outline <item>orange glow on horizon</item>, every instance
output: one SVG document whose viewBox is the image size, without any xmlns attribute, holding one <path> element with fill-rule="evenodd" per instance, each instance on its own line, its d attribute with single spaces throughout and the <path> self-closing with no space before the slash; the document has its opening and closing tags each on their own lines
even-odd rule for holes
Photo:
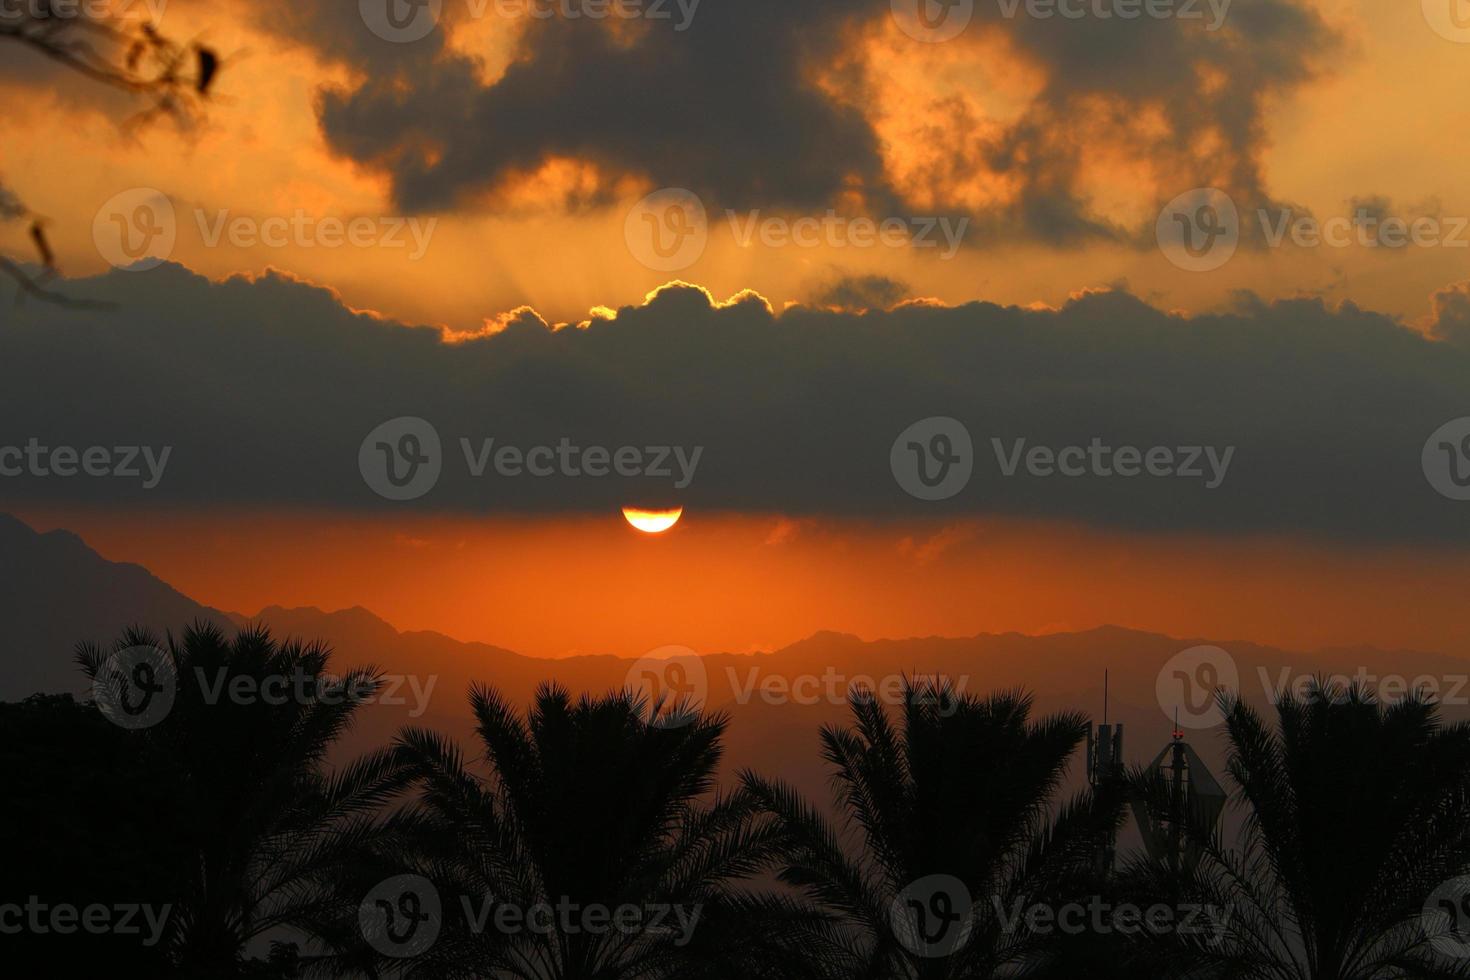
<svg viewBox="0 0 1470 980">
<path fill-rule="evenodd" d="M 610 522 L 607 514 L 488 518 L 331 515 L 321 513 L 144 511 L 120 513 L 36 507 L 6 508 L 37 529 L 69 528 L 109 560 L 136 562 L 195 601 L 250 617 L 269 605 L 368 609 L 400 630 L 432 630 L 538 657 L 612 653 L 635 658 L 672 643 L 706 653 L 772 650 L 827 629 L 871 639 L 1013 631 L 1032 634 L 1084 630 L 1106 624 L 1224 642 L 1254 641 L 1297 650 L 1356 645 L 1457 653 L 1470 649 L 1470 628 L 1461 612 L 1470 556 L 1448 550 L 1330 543 L 1278 536 L 1147 535 L 1046 523 L 990 519 L 873 521 L 761 514 L 709 513 L 656 538 Z M 1385 615 L 1385 610 L 1414 608 L 1413 618 Z M 546 615 L 570 607 L 579 615 Z"/>
</svg>

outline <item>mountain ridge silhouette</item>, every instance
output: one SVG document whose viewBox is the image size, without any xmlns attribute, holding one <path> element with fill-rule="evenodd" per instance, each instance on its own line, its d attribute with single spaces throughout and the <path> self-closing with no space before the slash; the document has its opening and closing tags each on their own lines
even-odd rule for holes
<svg viewBox="0 0 1470 980">
<path fill-rule="evenodd" d="M 1112 625 L 1081 631 L 1033 635 L 1014 632 L 866 640 L 849 633 L 825 629 L 775 650 L 753 653 L 711 653 L 700 656 L 708 683 L 698 692 L 706 704 L 735 718 L 727 740 L 731 765 L 758 765 L 773 754 L 800 755 L 811 764 L 807 776 L 820 782 L 816 735 L 821 724 L 842 719 L 848 685 L 937 672 L 957 681 L 971 694 L 1021 688 L 1033 693 L 1039 710 L 1079 709 L 1128 724 L 1130 757 L 1149 756 L 1168 740 L 1173 718 L 1155 694 L 1160 672 L 1178 652 L 1200 644 L 1224 647 L 1239 667 L 1239 688 L 1247 699 L 1264 704 L 1278 679 L 1349 670 L 1462 679 L 1470 670 L 1470 661 L 1444 654 L 1354 646 L 1306 652 L 1288 651 L 1253 642 L 1177 637 Z M 326 612 L 315 607 L 268 606 L 251 616 L 214 609 L 188 597 L 138 564 L 106 560 L 70 531 L 37 532 L 18 519 L 0 512 L 0 614 L 11 626 L 0 652 L 5 664 L 0 700 L 15 701 L 40 691 L 88 696 L 88 687 L 71 659 L 80 641 L 107 643 L 129 625 L 144 625 L 161 634 L 203 619 L 231 629 L 263 621 L 276 636 L 325 641 L 335 649 L 334 669 L 372 664 L 396 679 L 398 704 L 380 703 L 363 712 L 344 748 L 351 752 L 385 741 L 404 724 L 425 725 L 467 738 L 466 694 L 471 683 L 493 684 L 517 702 L 527 702 L 539 684 L 553 680 L 575 692 L 600 693 L 628 685 L 635 659 L 604 653 L 540 659 L 486 643 L 460 640 L 436 631 L 402 631 L 362 606 Z M 1110 704 L 1103 705 L 1103 671 L 1110 673 Z M 1210 755 L 1207 733 L 1197 733 L 1207 759 Z M 1470 683 L 1457 694 L 1470 698 Z"/>
</svg>

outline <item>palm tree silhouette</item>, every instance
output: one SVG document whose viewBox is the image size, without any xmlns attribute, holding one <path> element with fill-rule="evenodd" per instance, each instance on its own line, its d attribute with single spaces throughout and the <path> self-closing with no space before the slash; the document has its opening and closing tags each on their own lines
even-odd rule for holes
<svg viewBox="0 0 1470 980">
<path fill-rule="evenodd" d="M 489 769 L 488 779 L 474 774 L 453 742 L 431 731 L 407 730 L 399 738 L 398 751 L 418 769 L 420 805 L 399 824 L 395 870 L 412 870 L 431 882 L 444 909 L 441 933 L 429 949 L 396 965 L 414 976 L 595 980 L 702 976 L 719 936 L 726 936 L 725 905 L 739 881 L 760 868 L 774 834 L 762 825 L 754 801 L 743 792 L 712 797 L 726 719 L 679 704 L 667 713 L 628 692 L 574 699 L 558 685 L 542 685 L 524 718 L 496 689 L 473 687 L 469 699 Z M 531 927 L 538 907 L 542 928 Z M 699 936 L 713 919 L 723 923 Z M 612 925 L 621 909 L 624 927 Z"/>
<path fill-rule="evenodd" d="M 1190 933 L 1141 933 L 1139 939 L 1164 975 L 1335 980 L 1470 976 L 1470 922 L 1461 906 L 1444 923 L 1425 915 L 1431 897 L 1470 868 L 1470 724 L 1443 725 L 1436 705 L 1417 693 L 1385 706 L 1363 684 L 1339 685 L 1317 679 L 1301 694 L 1284 694 L 1277 699 L 1275 729 L 1237 695 L 1220 695 L 1229 745 L 1228 773 L 1238 787 L 1234 802 L 1248 808 L 1239 850 L 1226 847 L 1221 830 L 1187 829 L 1199 855 L 1198 866 L 1177 868 L 1139 858 L 1122 875 L 1140 895 L 1170 897 L 1211 909 L 1210 928 Z M 1141 780 L 1139 793 L 1163 806 L 1161 787 Z"/>
<path fill-rule="evenodd" d="M 957 693 L 941 682 L 906 685 L 901 731 L 896 729 L 883 706 L 867 692 L 850 697 L 855 728 L 824 727 L 821 734 L 826 761 L 833 766 L 837 801 L 857 839 L 855 845 L 791 789 L 753 773 L 742 774 L 746 788 L 776 818 L 783 831 L 780 877 L 801 899 L 768 898 L 760 912 L 771 923 L 806 902 L 811 906 L 785 927 L 768 929 L 768 946 L 794 964 L 793 976 L 861 978 L 968 978 L 989 976 L 1003 969 L 1040 971 L 1051 957 L 1054 938 L 1031 934 L 1015 913 L 1041 903 L 1052 909 L 1071 899 L 1084 902 L 1097 886 L 1098 860 L 1121 820 L 1122 792 L 1084 793 L 1054 811 L 1053 802 L 1072 753 L 1086 736 L 1089 721 L 1078 713 L 1062 713 L 1031 722 L 1032 698 L 1015 692 L 982 699 Z"/>
<path fill-rule="evenodd" d="M 245 629 L 230 639 L 214 625 L 197 624 L 164 645 L 150 632 L 129 629 L 110 649 L 84 643 L 76 655 L 85 674 L 98 683 L 99 702 L 137 707 L 151 694 L 110 688 L 113 683 L 127 684 L 141 676 L 128 670 L 129 652 L 150 651 L 149 690 L 161 697 L 171 687 L 165 714 L 150 725 L 130 733 L 153 779 L 168 781 L 173 823 L 181 824 L 187 862 L 168 922 L 167 943 L 170 959 L 185 976 L 231 976 L 260 970 L 260 962 L 246 959 L 246 945 L 298 931 L 346 949 L 348 938 L 340 935 L 343 902 L 336 880 L 381 829 L 378 811 L 407 786 L 411 771 L 388 749 L 371 754 L 331 772 L 325 757 L 363 702 L 377 692 L 381 682 L 373 668 L 356 669 L 336 678 L 328 673 L 330 651 L 320 644 L 276 643 L 264 627 Z M 165 667 L 172 677 L 169 686 L 159 676 Z"/>
</svg>

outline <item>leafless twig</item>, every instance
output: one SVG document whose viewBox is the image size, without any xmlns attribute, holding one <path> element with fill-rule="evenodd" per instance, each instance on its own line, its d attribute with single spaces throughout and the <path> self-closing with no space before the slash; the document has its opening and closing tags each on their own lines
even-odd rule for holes
<svg viewBox="0 0 1470 980">
<path fill-rule="evenodd" d="M 0 42 L 15 42 L 98 83 L 142 97 L 151 104 L 125 123 L 132 129 L 163 116 L 190 123 L 200 115 L 223 63 L 215 50 L 197 42 L 181 43 L 168 38 L 153 23 L 124 20 L 108 21 L 86 16 L 62 16 L 51 11 L 45 0 L 40 0 L 40 6 L 30 13 L 7 12 L 0 20 Z M 112 304 L 71 300 L 44 285 L 57 271 L 55 258 L 45 234 L 43 219 L 31 212 L 0 183 L 0 220 L 30 219 L 30 236 L 46 272 L 43 277 L 33 277 L 17 263 L 0 255 L 0 270 L 18 283 L 20 293 L 65 306 L 95 309 L 109 308 Z"/>
</svg>

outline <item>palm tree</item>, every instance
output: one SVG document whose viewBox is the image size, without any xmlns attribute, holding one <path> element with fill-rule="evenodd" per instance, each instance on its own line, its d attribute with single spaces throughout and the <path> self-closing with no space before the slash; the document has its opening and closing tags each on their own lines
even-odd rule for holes
<svg viewBox="0 0 1470 980">
<path fill-rule="evenodd" d="M 1197 867 L 1171 868 L 1139 858 L 1124 873 L 1141 895 L 1167 895 L 1211 909 L 1211 929 L 1190 933 L 1139 934 L 1150 955 L 1173 975 L 1318 980 L 1387 980 L 1395 977 L 1470 977 L 1470 938 L 1424 914 L 1432 896 L 1470 869 L 1470 725 L 1441 723 L 1437 706 L 1417 693 L 1385 706 L 1361 683 L 1344 686 L 1316 681 L 1302 694 L 1284 694 L 1276 701 L 1276 729 L 1236 695 L 1220 695 L 1229 747 L 1227 771 L 1238 788 L 1234 803 L 1249 807 L 1238 851 L 1225 846 L 1222 832 L 1188 828 L 1199 855 Z M 1144 795 L 1157 795 L 1160 787 L 1143 785 Z"/>
<path fill-rule="evenodd" d="M 352 936 L 341 936 L 342 900 L 335 878 L 380 833 L 379 811 L 407 786 L 410 772 L 390 750 L 375 752 L 333 772 L 328 768 L 326 755 L 350 724 L 357 708 L 380 688 L 379 675 L 369 667 L 334 677 L 328 674 L 330 651 L 320 644 L 276 643 L 264 627 L 245 629 L 230 639 L 214 625 L 198 624 L 161 646 L 156 635 L 131 629 L 109 649 L 83 644 L 76 655 L 108 717 L 132 727 L 123 711 L 147 705 L 153 716 L 129 735 L 152 778 L 163 782 L 173 809 L 169 824 L 181 826 L 186 860 L 178 875 L 183 883 L 169 915 L 166 942 L 171 960 L 185 976 L 230 976 L 260 970 L 260 963 L 246 958 L 246 946 L 298 931 L 327 939 L 329 946 L 349 947 Z"/>
<path fill-rule="evenodd" d="M 873 696 L 860 692 L 850 698 L 855 728 L 824 727 L 821 734 L 825 759 L 833 768 L 837 802 L 856 840 L 852 841 L 788 787 L 747 772 L 743 784 L 783 828 L 781 881 L 797 891 L 796 906 L 808 905 L 807 914 L 770 933 L 768 943 L 795 964 L 790 975 L 851 978 L 968 978 L 989 976 L 1003 969 L 1037 971 L 1049 960 L 1054 940 L 1028 930 L 1023 913 L 1038 904 L 1054 910 L 1069 899 L 1085 903 L 1098 884 L 1099 861 L 1121 821 L 1121 792 L 1085 793 L 1054 811 L 1053 802 L 1073 751 L 1086 738 L 1088 719 L 1068 712 L 1031 722 L 1032 698 L 1015 692 L 982 699 L 957 693 L 943 683 L 906 684 L 901 731 Z M 778 922 L 790 898 L 769 900 L 765 917 Z"/>
<path fill-rule="evenodd" d="M 497 690 L 476 685 L 469 697 L 489 771 L 487 779 L 471 771 L 458 747 L 436 733 L 412 729 L 400 735 L 398 750 L 419 769 L 420 806 L 399 829 L 395 869 L 416 872 L 443 911 L 436 939 L 397 965 L 413 976 L 594 980 L 705 976 L 733 927 L 727 905 L 743 879 L 761 867 L 771 836 L 746 793 L 712 796 L 726 720 L 682 705 L 667 715 L 629 692 L 574 700 L 560 687 L 543 684 L 524 718 Z"/>
</svg>

